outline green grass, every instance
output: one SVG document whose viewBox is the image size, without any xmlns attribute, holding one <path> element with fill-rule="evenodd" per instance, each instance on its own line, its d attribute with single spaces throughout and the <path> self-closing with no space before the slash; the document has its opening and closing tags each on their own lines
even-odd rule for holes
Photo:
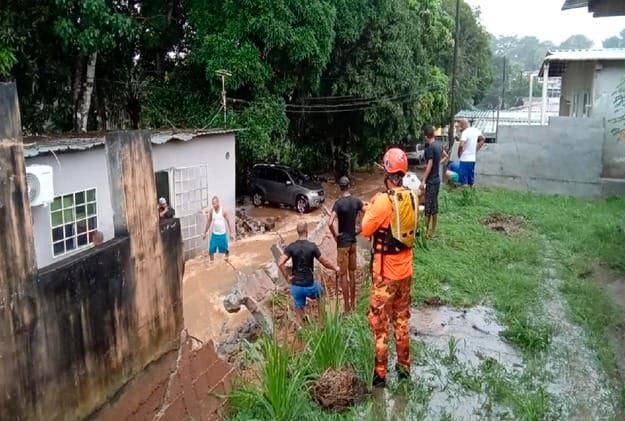
<svg viewBox="0 0 625 421">
<path fill-rule="evenodd" d="M 424 342 L 412 340 L 411 353 L 414 365 L 424 367 L 433 373 L 447 371 L 454 386 L 467 393 L 479 393 L 487 397 L 482 410 L 485 414 L 497 414 L 506 418 L 534 420 L 559 418 L 561 411 L 561 399 L 547 392 L 545 363 L 555 331 L 544 316 L 545 248 L 548 244 L 562 282 L 561 290 L 570 320 L 585 328 L 589 348 L 595 352 L 599 364 L 617 388 L 622 387 L 617 375 L 615 352 L 609 340 L 611 330 L 623 325 L 625 319 L 591 277 L 593 264 L 602 264 L 621 274 L 625 274 L 625 199 L 583 200 L 566 197 L 543 196 L 499 190 L 441 192 L 439 228 L 436 241 L 420 242 L 415 250 L 412 304 L 419 306 L 427 297 L 438 296 L 451 305 L 461 307 L 486 305 L 494 308 L 498 319 L 506 330 L 501 334 L 523 352 L 524 369 L 509 371 L 495 361 L 487 359 L 478 367 L 463 366 L 456 358 L 458 343 L 450 340 L 446 350 L 432 354 Z M 369 283 L 365 283 L 355 314 L 347 318 L 329 316 L 324 327 L 310 326 L 302 333 L 308 342 L 303 352 L 296 354 L 267 339 L 256 355 L 263 362 L 259 385 L 238 388 L 231 396 L 231 419 L 379 419 L 380 403 L 369 401 L 343 414 L 325 414 L 311 401 L 306 386 L 328 368 L 353 367 L 366 382 L 371 383 L 373 370 L 373 341 L 366 317 Z M 426 383 L 390 382 L 389 391 L 396 396 L 406 395 L 406 411 L 413 419 L 422 419 L 426 414 L 432 391 Z M 488 229 L 481 222 L 493 212 L 521 217 L 526 223 L 520 234 L 508 235 Z M 441 413 L 443 419 L 451 414 Z"/>
</svg>

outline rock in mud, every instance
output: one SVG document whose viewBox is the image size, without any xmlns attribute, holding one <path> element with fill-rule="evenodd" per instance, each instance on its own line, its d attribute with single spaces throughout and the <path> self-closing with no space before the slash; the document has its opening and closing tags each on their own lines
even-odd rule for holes
<svg viewBox="0 0 625 421">
<path fill-rule="evenodd" d="M 326 410 L 334 412 L 341 412 L 363 401 L 369 392 L 364 382 L 356 374 L 352 369 L 337 370 L 335 369 L 328 369 L 319 379 L 312 384 L 309 391 L 312 398 L 319 406 Z"/>
</svg>

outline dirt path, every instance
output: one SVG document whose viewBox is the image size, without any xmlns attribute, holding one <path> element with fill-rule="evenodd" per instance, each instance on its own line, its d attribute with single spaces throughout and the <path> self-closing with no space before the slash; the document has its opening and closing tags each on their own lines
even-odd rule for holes
<svg viewBox="0 0 625 421">
<path fill-rule="evenodd" d="M 588 348 L 586 336 L 582 328 L 570 322 L 566 310 L 566 302 L 560 290 L 562 282 L 558 275 L 560 266 L 551 243 L 547 241 L 545 247 L 544 270 L 544 289 L 546 294 L 545 309 L 547 320 L 554 328 L 554 333 L 547 362 L 547 366 L 553 377 L 553 381 L 548 385 L 549 391 L 563 399 L 562 411 L 563 419 L 608 419 L 616 415 L 618 398 L 609 385 L 609 381 L 598 365 L 596 354 Z"/>
</svg>

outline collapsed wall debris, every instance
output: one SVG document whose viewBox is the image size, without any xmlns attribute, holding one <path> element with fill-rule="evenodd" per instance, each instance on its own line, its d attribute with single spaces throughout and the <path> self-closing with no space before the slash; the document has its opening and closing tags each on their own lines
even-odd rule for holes
<svg viewBox="0 0 625 421">
<path fill-rule="evenodd" d="M 236 210 L 236 217 L 235 222 L 237 234 L 241 239 L 252 235 L 265 233 L 265 232 L 274 230 L 279 217 L 269 217 L 262 219 L 250 217 L 244 208 L 240 208 Z"/>
</svg>

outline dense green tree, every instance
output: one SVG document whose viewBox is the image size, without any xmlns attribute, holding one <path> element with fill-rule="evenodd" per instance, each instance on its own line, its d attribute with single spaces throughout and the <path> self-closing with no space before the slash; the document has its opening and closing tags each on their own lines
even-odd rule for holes
<svg viewBox="0 0 625 421">
<path fill-rule="evenodd" d="M 541 41 L 537 38 L 532 36 L 519 37 L 513 36 L 502 36 L 493 38 L 492 43 L 493 52 L 498 57 L 506 57 L 512 65 L 518 65 L 522 71 L 537 71 L 540 67 L 547 53 L 555 49 L 555 45 L 549 41 Z"/>
<path fill-rule="evenodd" d="M 443 123 L 448 113 L 449 81 L 453 48 L 454 0 L 275 0 L 206 2 L 201 0 L 8 0 L 0 6 L 0 78 L 16 79 L 26 133 L 140 127 L 245 127 L 238 137 L 239 161 L 243 167 L 257 160 L 276 160 L 316 169 L 329 168 L 344 172 L 352 161 L 368 162 L 390 144 L 412 144 L 424 123 Z M 490 81 L 490 54 L 487 34 L 479 24 L 477 14 L 463 1 L 460 17 L 461 39 L 456 106 L 478 102 Z M 233 75 L 226 80 L 228 120 L 224 123 L 221 110 L 221 82 L 214 72 L 225 68 Z"/>
<path fill-rule="evenodd" d="M 463 108 L 472 106 L 481 102 L 488 88 L 492 83 L 492 52 L 490 46 L 490 35 L 481 25 L 479 21 L 479 10 L 471 8 L 465 1 L 461 1 L 459 16 L 459 31 L 458 68 L 456 89 L 454 93 L 454 113 Z M 448 16 L 455 17 L 455 0 L 443 0 L 442 4 Z M 447 56 L 445 68 L 451 73 L 452 61 L 452 48 L 450 48 Z"/>
<path fill-rule="evenodd" d="M 603 41 L 603 47 L 606 48 L 625 48 L 625 30 L 624 30 L 620 32 L 620 34 L 609 38 Z"/>
<path fill-rule="evenodd" d="M 578 34 L 579 35 L 574 35 L 565 40 L 558 48 L 562 50 L 573 49 L 590 49 L 593 45 L 593 41 L 584 35 Z"/>
</svg>

